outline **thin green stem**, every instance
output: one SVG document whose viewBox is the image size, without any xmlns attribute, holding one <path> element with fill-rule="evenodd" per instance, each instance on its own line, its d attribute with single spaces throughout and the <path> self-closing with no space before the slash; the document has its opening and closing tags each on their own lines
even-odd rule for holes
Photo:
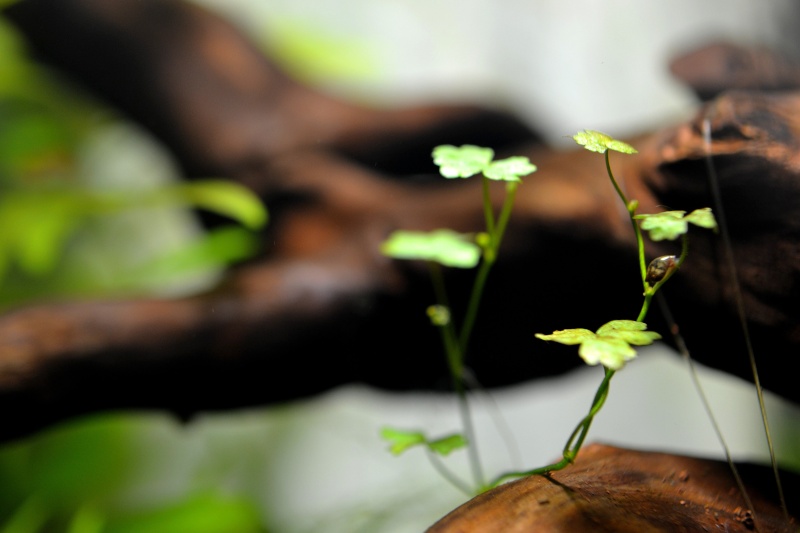
<svg viewBox="0 0 800 533">
<path fill-rule="evenodd" d="M 463 358 L 457 342 L 457 336 L 452 318 L 445 324 L 439 326 L 450 372 L 455 383 L 458 384 L 463 381 Z M 440 265 L 429 260 L 428 264 L 437 304 L 449 309 L 449 305 Z"/>
<path fill-rule="evenodd" d="M 426 455 L 427 455 L 429 461 L 437 472 L 452 485 L 470 497 L 473 496 L 473 491 L 468 485 L 468 484 L 458 477 L 440 460 L 439 456 L 429 450 L 428 450 Z"/>
<path fill-rule="evenodd" d="M 506 190 L 506 196 L 496 224 L 488 222 L 491 218 L 491 205 L 488 195 L 484 195 L 484 209 L 488 211 L 487 220 L 487 230 L 489 234 L 489 242 L 485 248 L 482 261 L 472 290 L 459 340 L 460 349 L 465 354 L 477 316 L 486 281 L 497 256 L 512 210 L 518 186 L 518 182 L 508 182 Z M 484 185 L 490 180 L 484 177 Z"/>
<path fill-rule="evenodd" d="M 484 254 L 484 259 L 481 263 L 473 286 L 459 339 L 459 346 L 463 353 L 466 353 L 471 335 L 477 316 L 485 285 L 493 263 Z"/>
<path fill-rule="evenodd" d="M 493 480 L 491 486 L 496 486 L 507 480 L 532 475 L 545 475 L 551 472 L 560 470 L 573 463 L 584 442 L 594 418 L 607 400 L 610 382 L 616 371 L 606 368 L 604 378 L 597 390 L 589 412 L 576 427 L 571 434 L 562 452 L 562 459 L 555 463 L 524 472 L 513 472 L 502 474 Z"/>
<path fill-rule="evenodd" d="M 645 290 L 647 289 L 647 285 L 645 281 L 646 275 L 646 265 L 643 236 L 634 216 L 637 205 L 636 202 L 631 203 L 623 192 L 613 174 L 610 163 L 609 150 L 606 150 L 604 154 L 605 158 L 605 163 L 608 175 L 618 195 L 622 201 L 628 212 L 629 216 L 637 241 L 637 245 L 639 258 L 640 274 Z"/>
<path fill-rule="evenodd" d="M 464 383 L 463 358 L 463 353 L 458 342 L 455 327 L 452 318 L 445 324 L 440 326 L 443 344 L 458 400 L 459 412 L 465 436 L 469 444 L 468 448 L 469 460 L 476 486 L 483 487 L 484 479 L 476 441 L 474 428 L 470 411 L 469 402 Z M 448 307 L 448 300 L 441 270 L 440 264 L 428 261 L 437 304 Z"/>
<path fill-rule="evenodd" d="M 486 225 L 486 230 L 489 235 L 493 235 L 495 226 L 494 215 L 492 209 L 491 197 L 490 193 L 489 182 L 488 178 L 482 177 L 483 202 L 483 206 Z"/>
</svg>

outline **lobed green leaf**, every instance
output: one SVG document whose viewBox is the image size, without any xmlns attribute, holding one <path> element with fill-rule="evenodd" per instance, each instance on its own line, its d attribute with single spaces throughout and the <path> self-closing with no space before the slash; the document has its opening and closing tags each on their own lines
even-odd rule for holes
<svg viewBox="0 0 800 533">
<path fill-rule="evenodd" d="M 473 268 L 480 260 L 481 248 L 466 235 L 445 229 L 441 229 L 430 232 L 422 232 L 399 230 L 392 233 L 382 245 L 381 250 L 386 255 L 398 259 L 434 261 L 446 266 L 461 268 Z"/>
<path fill-rule="evenodd" d="M 626 361 L 633 359 L 636 355 L 636 351 L 627 342 L 622 339 L 610 337 L 597 337 L 587 340 L 582 343 L 579 349 L 579 354 L 587 364 L 591 365 L 602 364 L 603 366 L 612 370 L 618 370 L 623 367 Z"/>
<path fill-rule="evenodd" d="M 485 148 L 473 145 L 465 145 L 458 147 L 451 145 L 441 145 L 434 148 L 432 154 L 434 162 L 439 168 L 440 174 L 447 178 L 467 178 L 482 172 L 492 160 L 494 156 L 494 151 L 489 148 Z"/>
<path fill-rule="evenodd" d="M 652 342 L 661 338 L 660 334 L 650 331 L 646 331 L 647 325 L 642 322 L 627 320 L 614 320 L 600 327 L 597 331 L 597 335 L 600 337 L 614 338 L 623 340 L 627 343 L 640 346 L 652 344 Z"/>
<path fill-rule="evenodd" d="M 648 345 L 662 337 L 658 333 L 645 330 L 647 325 L 642 322 L 627 320 L 614 320 L 603 325 L 595 332 L 580 328 L 556 331 L 551 335 L 535 334 L 537 338 L 548 341 L 553 341 L 568 345 L 580 344 L 579 354 L 587 364 L 592 365 L 601 364 L 605 367 L 614 370 L 618 370 L 624 366 L 625 362 L 636 357 L 636 351 L 631 345 L 643 346 Z"/>
<path fill-rule="evenodd" d="M 455 434 L 427 442 L 428 446 L 431 451 L 440 455 L 445 456 L 458 449 L 465 448 L 468 444 L 468 442 L 464 436 L 460 434 Z"/>
<path fill-rule="evenodd" d="M 630 154 L 638 153 L 638 151 L 630 145 L 624 142 L 615 139 L 608 135 L 598 131 L 592 130 L 584 130 L 573 135 L 573 138 L 577 144 L 581 145 L 588 150 L 600 153 L 604 153 L 610 149 L 621 153 Z"/>
<path fill-rule="evenodd" d="M 489 179 L 500 181 L 520 182 L 522 177 L 530 174 L 536 171 L 537 167 L 531 163 L 527 157 L 519 156 L 515 156 L 500 160 L 491 162 L 483 171 L 484 176 Z"/>
<path fill-rule="evenodd" d="M 596 334 L 586 329 L 577 328 L 577 329 L 558 330 L 549 335 L 536 333 L 535 336 L 540 339 L 547 341 L 552 341 L 567 345 L 579 344 L 590 338 L 594 338 Z"/>
<path fill-rule="evenodd" d="M 645 214 L 635 215 L 635 219 L 641 220 L 640 227 L 649 232 L 650 237 L 653 241 L 670 240 L 674 240 L 688 232 L 688 222 L 703 228 L 716 229 L 717 225 L 715 218 L 710 208 L 701 208 L 694 211 L 688 215 L 685 215 L 685 211 L 668 211 L 652 214 Z"/>
<path fill-rule="evenodd" d="M 701 208 L 693 211 L 684 217 L 687 221 L 697 226 L 709 229 L 713 229 L 716 230 L 718 226 L 715 218 L 710 208 Z"/>
<path fill-rule="evenodd" d="M 399 455 L 412 447 L 426 444 L 426 438 L 421 432 L 415 431 L 405 431 L 387 427 L 382 429 L 380 433 L 382 438 L 390 443 L 390 452 L 394 455 Z"/>
</svg>

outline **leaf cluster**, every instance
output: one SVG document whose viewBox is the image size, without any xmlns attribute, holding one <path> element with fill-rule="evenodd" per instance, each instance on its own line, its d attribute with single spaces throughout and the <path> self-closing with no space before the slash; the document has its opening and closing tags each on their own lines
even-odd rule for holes
<svg viewBox="0 0 800 533">
<path fill-rule="evenodd" d="M 531 163 L 527 157 L 521 156 L 515 156 L 504 159 L 493 161 L 494 151 L 490 148 L 486 148 L 473 145 L 463 145 L 459 147 L 451 145 L 440 145 L 433 150 L 433 159 L 435 164 L 439 166 L 440 174 L 446 178 L 467 178 L 482 173 L 486 178 L 497 181 L 520 182 L 522 177 L 537 171 L 537 167 Z"/>
<path fill-rule="evenodd" d="M 552 341 L 567 345 L 580 345 L 579 354 L 584 361 L 590 365 L 602 364 L 606 368 L 613 370 L 621 370 L 625 363 L 636 356 L 636 352 L 632 345 L 639 346 L 649 345 L 661 338 L 660 334 L 646 330 L 646 323 L 629 320 L 613 320 L 600 327 L 596 332 L 581 328 L 562 330 L 558 330 L 551 334 L 535 334 L 537 338 L 547 341 Z"/>
</svg>

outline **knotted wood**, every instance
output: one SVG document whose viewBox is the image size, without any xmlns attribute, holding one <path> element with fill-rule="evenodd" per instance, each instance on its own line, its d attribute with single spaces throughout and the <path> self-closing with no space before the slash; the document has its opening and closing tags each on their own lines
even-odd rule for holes
<svg viewBox="0 0 800 533">
<path fill-rule="evenodd" d="M 584 447 L 573 466 L 546 476 L 532 476 L 502 485 L 476 497 L 454 510 L 428 529 L 426 533 L 558 533 L 662 533 L 711 531 L 776 533 L 797 531 L 796 518 L 786 517 L 775 501 L 768 470 L 740 467 L 747 481 L 747 492 L 754 508 L 749 508 L 726 463 L 668 454 L 629 450 L 597 444 Z"/>
</svg>

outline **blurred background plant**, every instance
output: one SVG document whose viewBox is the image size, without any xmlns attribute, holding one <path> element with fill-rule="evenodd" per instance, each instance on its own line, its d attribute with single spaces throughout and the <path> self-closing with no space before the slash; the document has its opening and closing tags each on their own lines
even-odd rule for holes
<svg viewBox="0 0 800 533">
<path fill-rule="evenodd" d="M 247 189 L 216 179 L 181 184 L 177 169 L 159 147 L 139 130 L 25 57 L 22 44 L 7 23 L 0 26 L 0 154 L 0 310 L 35 299 L 186 291 L 205 285 L 227 264 L 250 257 L 258 247 L 254 232 L 266 223 L 266 210 Z M 204 233 L 188 207 L 208 209 L 228 216 L 240 223 Z"/>
<path fill-rule="evenodd" d="M 257 232 L 266 222 L 266 209 L 248 189 L 218 179 L 183 182 L 170 158 L 145 134 L 62 79 L 27 59 L 20 36 L 0 18 L 0 259 L 0 313 L 33 301 L 147 294 L 169 296 L 208 287 L 226 266 L 254 255 L 259 246 Z M 153 420 L 111 415 L 83 420 L 0 448 L 0 530 L 4 533 L 32 533 L 42 531 L 68 531 L 74 533 L 156 531 L 256 532 L 265 530 L 253 501 L 209 487 L 147 505 L 123 503 L 142 464 L 134 459 L 151 448 L 136 447 L 142 436 L 153 432 Z M 201 208 L 230 217 L 232 224 L 205 232 L 192 209 Z"/>
<path fill-rule="evenodd" d="M 354 386 L 286 406 L 203 415 L 185 423 L 161 413 L 97 414 L 0 447 L 0 533 L 69 532 L 347 532 L 383 533 L 421 531 L 463 500 L 460 492 L 444 490 L 422 454 L 402 458 L 402 466 L 386 452 L 378 431 L 385 425 L 439 432 L 458 427 L 454 399 L 430 394 L 390 394 Z M 555 145 L 571 142 L 566 136 L 583 127 L 601 127 L 621 137 L 677 120 L 697 108 L 691 93 L 670 80 L 665 67 L 670 54 L 716 36 L 778 44 L 788 33 L 781 1 L 717 0 L 702 5 L 686 0 L 655 8 L 651 3 L 536 2 L 433 1 L 390 2 L 294 0 L 204 0 L 206 4 L 246 30 L 297 77 L 352 99 L 388 105 L 431 100 L 473 100 L 508 107 L 531 121 Z M 265 215 L 243 191 L 228 191 L 224 205 L 209 205 L 203 184 L 186 186 L 170 156 L 148 135 L 61 78 L 28 60 L 20 36 L 0 21 L 0 311 L 37 300 L 146 294 L 170 297 L 209 287 L 225 266 L 250 256 L 258 247 L 253 231 L 264 222 Z M 653 347 L 616 380 L 614 393 L 593 428 L 593 439 L 627 446 L 720 457 L 721 453 L 682 363 L 664 348 Z M 498 406 L 522 446 L 510 463 L 504 451 L 487 457 L 487 469 L 502 470 L 546 463 L 558 455 L 571 421 L 583 415 L 597 378 L 583 369 L 567 375 L 495 392 L 493 401 L 477 401 L 476 427 L 492 428 L 491 413 Z M 758 460 L 767 457 L 757 430 L 761 417 L 746 383 L 706 370 L 702 378 L 736 458 Z M 777 438 L 784 443 L 800 443 L 800 416 L 795 408 L 769 396 Z M 198 206 L 232 216 L 236 224 L 213 233 L 205 231 L 193 211 Z M 506 450 L 492 430 L 478 436 L 482 450 Z M 796 444 L 779 449 L 784 465 L 800 468 Z"/>
</svg>

